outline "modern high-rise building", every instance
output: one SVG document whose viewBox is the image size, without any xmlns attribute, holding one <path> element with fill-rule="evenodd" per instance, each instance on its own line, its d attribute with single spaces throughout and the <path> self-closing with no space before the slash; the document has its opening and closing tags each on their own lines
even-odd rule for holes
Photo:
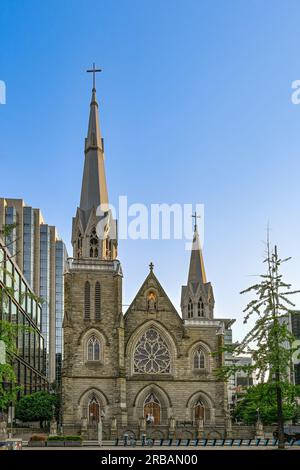
<svg viewBox="0 0 300 470">
<path fill-rule="evenodd" d="M 289 323 L 291 331 L 297 342 L 300 343 L 300 311 L 294 310 L 296 311 L 290 311 L 289 316 Z M 291 368 L 291 382 L 295 384 L 296 385 L 300 385 L 300 362 L 298 357 L 297 357 L 300 351 L 300 346 L 299 344 L 298 351 L 294 353 L 293 364 L 293 368 Z"/>
<path fill-rule="evenodd" d="M 22 272 L 0 237 L 0 319 L 18 325 L 18 334 L 16 340 L 17 351 L 15 355 L 14 366 L 17 384 L 21 389 L 21 394 L 27 394 L 42 390 L 48 389 L 48 382 L 46 377 L 45 348 L 44 339 L 41 333 L 41 306 L 38 302 Z"/>
<path fill-rule="evenodd" d="M 46 224 L 40 210 L 26 205 L 22 199 L 16 199 L 0 198 L 0 230 L 6 225 L 10 225 L 12 229 L 6 238 L 5 243 L 10 253 L 22 272 L 29 286 L 35 294 L 43 299 L 41 318 L 41 331 L 45 340 L 46 360 L 46 371 L 50 384 L 55 381 L 60 382 L 62 353 L 62 326 L 64 302 L 63 294 L 63 278 L 67 257 L 67 253 L 64 242 L 59 238 L 55 227 Z"/>
</svg>

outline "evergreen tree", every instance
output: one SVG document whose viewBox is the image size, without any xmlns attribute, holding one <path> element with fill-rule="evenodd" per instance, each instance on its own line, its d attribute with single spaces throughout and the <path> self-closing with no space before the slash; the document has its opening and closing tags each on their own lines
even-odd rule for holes
<svg viewBox="0 0 300 470">
<path fill-rule="evenodd" d="M 289 328 L 289 312 L 294 305 L 288 297 L 300 291 L 291 291 L 291 285 L 285 282 L 280 271 L 281 265 L 291 258 L 282 259 L 278 256 L 277 247 L 271 250 L 269 240 L 267 244 L 267 254 L 264 260 L 266 267 L 266 273 L 259 276 L 261 281 L 240 292 L 242 293 L 254 293 L 254 298 L 249 302 L 244 310 L 245 315 L 244 324 L 250 319 L 255 318 L 255 324 L 241 342 L 223 348 L 223 351 L 230 352 L 234 357 L 242 355 L 251 355 L 253 362 L 249 365 L 225 365 L 218 370 L 219 375 L 223 378 L 227 379 L 239 370 L 251 374 L 255 374 L 258 381 L 268 381 L 273 383 L 275 388 L 276 408 L 279 441 L 277 446 L 284 449 L 283 389 L 289 379 L 292 357 L 296 349 L 293 345 L 294 337 Z"/>
</svg>

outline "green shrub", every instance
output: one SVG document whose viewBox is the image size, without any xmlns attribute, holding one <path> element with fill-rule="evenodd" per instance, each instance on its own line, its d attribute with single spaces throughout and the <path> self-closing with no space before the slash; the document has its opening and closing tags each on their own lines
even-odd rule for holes
<svg viewBox="0 0 300 470">
<path fill-rule="evenodd" d="M 82 440 L 81 436 L 77 435 L 73 436 L 64 436 L 64 440 L 67 441 L 82 441 Z"/>
<path fill-rule="evenodd" d="M 64 436 L 60 436 L 57 435 L 53 436 L 49 436 L 47 440 L 50 441 L 63 441 L 65 440 Z"/>
</svg>

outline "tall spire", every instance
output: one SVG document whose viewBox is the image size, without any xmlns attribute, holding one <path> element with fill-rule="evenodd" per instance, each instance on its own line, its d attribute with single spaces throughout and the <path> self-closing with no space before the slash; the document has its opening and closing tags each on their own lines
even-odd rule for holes
<svg viewBox="0 0 300 470">
<path fill-rule="evenodd" d="M 197 283 L 206 284 L 207 282 L 204 264 L 202 252 L 197 226 L 195 222 L 194 232 L 190 262 L 188 279 L 188 283 Z"/>
<path fill-rule="evenodd" d="M 94 65 L 92 70 L 87 70 L 93 72 L 93 83 L 92 96 L 90 106 L 90 111 L 87 136 L 85 140 L 85 159 L 81 193 L 80 208 L 84 211 L 88 211 L 95 207 L 95 209 L 101 204 L 108 204 L 108 195 L 106 181 L 104 159 L 104 151 L 103 140 L 101 136 L 98 108 L 98 104 L 96 95 L 95 80 L 95 73 L 101 69 L 96 69 Z"/>
</svg>

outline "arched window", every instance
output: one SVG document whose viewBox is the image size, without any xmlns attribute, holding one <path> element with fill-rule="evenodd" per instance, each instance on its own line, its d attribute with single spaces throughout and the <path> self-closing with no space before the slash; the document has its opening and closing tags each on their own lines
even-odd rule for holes
<svg viewBox="0 0 300 470">
<path fill-rule="evenodd" d="M 205 369 L 205 356 L 203 350 L 200 348 L 194 352 L 194 369 Z"/>
<path fill-rule="evenodd" d="M 82 235 L 79 231 L 77 241 L 77 256 L 79 259 L 82 255 Z"/>
<path fill-rule="evenodd" d="M 193 316 L 193 304 L 191 299 L 189 299 L 188 306 L 188 318 L 192 318 Z"/>
<path fill-rule="evenodd" d="M 155 328 L 149 328 L 142 336 L 137 343 L 134 353 L 134 373 L 149 374 L 156 374 L 171 373 L 171 359 L 168 346 L 166 342 Z"/>
<path fill-rule="evenodd" d="M 202 300 L 202 298 L 200 298 L 198 302 L 198 317 L 204 317 L 204 304 Z"/>
<path fill-rule="evenodd" d="M 152 424 L 156 425 L 160 424 L 161 408 L 160 402 L 159 401 L 156 396 L 152 393 L 150 393 L 147 397 L 144 403 L 144 418 L 146 419 L 146 423 L 150 425 Z"/>
<path fill-rule="evenodd" d="M 97 337 L 93 335 L 88 341 L 87 344 L 87 357 L 88 361 L 100 361 L 100 342 Z"/>
<path fill-rule="evenodd" d="M 90 238 L 90 257 L 93 258 L 97 258 L 98 256 L 98 239 L 97 234 L 95 228 L 94 228 L 91 233 Z"/>
<path fill-rule="evenodd" d="M 100 320 L 101 316 L 101 290 L 100 283 L 97 281 L 95 285 L 95 320 L 98 321 Z"/>
<path fill-rule="evenodd" d="M 90 285 L 89 281 L 87 281 L 85 282 L 84 295 L 84 318 L 85 320 L 89 320 L 90 318 Z"/>
</svg>

